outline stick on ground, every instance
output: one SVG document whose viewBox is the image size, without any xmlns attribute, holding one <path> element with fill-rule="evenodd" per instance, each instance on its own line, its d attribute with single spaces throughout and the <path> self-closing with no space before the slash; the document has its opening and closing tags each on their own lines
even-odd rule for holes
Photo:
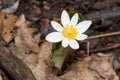
<svg viewBox="0 0 120 80">
<path fill-rule="evenodd" d="M 6 73 L 7 71 L 7 75 L 8 74 L 15 80 L 36 80 L 32 73 L 26 64 L 23 63 L 22 60 L 19 59 L 14 55 L 13 54 L 6 46 L 6 44 L 4 40 L 3 40 L 1 36 L 0 37 L 0 67 L 2 67 L 5 71 Z"/>
</svg>

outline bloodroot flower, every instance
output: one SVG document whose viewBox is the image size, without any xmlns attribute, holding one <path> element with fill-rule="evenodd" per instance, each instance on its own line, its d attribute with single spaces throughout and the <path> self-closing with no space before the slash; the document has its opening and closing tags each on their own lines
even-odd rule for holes
<svg viewBox="0 0 120 80">
<path fill-rule="evenodd" d="M 90 20 L 80 21 L 82 22 L 78 23 L 78 15 L 77 13 L 73 15 L 73 18 L 72 16 L 71 21 L 69 16 L 67 12 L 67 11 L 64 10 L 61 15 L 61 21 L 62 25 L 61 26 L 58 22 L 54 21 L 51 21 L 51 24 L 56 31 L 57 32 L 53 32 L 47 35 L 46 38 L 47 41 L 55 43 L 58 42 L 62 41 L 62 45 L 63 47 L 67 47 L 68 45 L 72 48 L 74 49 L 78 49 L 79 47 L 79 42 L 78 44 L 77 40 L 83 40 L 87 38 L 87 35 L 85 34 L 83 34 L 90 26 L 92 22 Z"/>
</svg>

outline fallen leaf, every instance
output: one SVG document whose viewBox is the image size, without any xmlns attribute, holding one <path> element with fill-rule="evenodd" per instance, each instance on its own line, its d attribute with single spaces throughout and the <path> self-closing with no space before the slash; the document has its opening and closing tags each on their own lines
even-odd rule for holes
<svg viewBox="0 0 120 80">
<path fill-rule="evenodd" d="M 31 28 L 29 27 L 31 23 L 25 20 L 25 16 L 23 15 L 22 14 L 18 20 L 15 25 L 16 25 L 17 28 L 18 26 L 17 33 L 15 39 L 15 44 L 18 48 L 19 51 L 23 52 L 28 53 L 32 51 L 32 52 L 39 53 L 39 44 L 38 46 L 40 39 L 40 34 L 38 34 L 34 36 L 33 33 L 33 32 L 38 31 L 34 28 Z"/>
<path fill-rule="evenodd" d="M 55 21 L 60 22 L 60 18 L 55 17 L 54 19 L 53 17 L 53 21 Z"/>
<path fill-rule="evenodd" d="M 36 80 L 41 80 L 46 78 L 44 77 L 48 76 L 45 74 L 49 72 L 45 71 L 49 68 L 48 67 L 45 62 L 45 59 L 46 61 L 48 57 L 51 52 L 50 43 L 46 42 L 42 45 L 40 46 L 38 45 L 40 41 L 40 34 L 36 35 L 33 35 L 33 32 L 37 31 L 35 30 L 37 29 L 33 28 L 28 27 L 30 26 L 30 22 L 29 22 L 25 20 L 25 16 L 23 15 L 22 14 L 16 23 L 16 27 L 18 27 L 17 33 L 15 39 L 15 44 L 16 46 L 15 51 L 16 55 L 26 63 L 33 73 L 36 78 Z"/>
<path fill-rule="evenodd" d="M 52 79 L 49 80 L 54 80 L 53 79 L 52 77 L 53 74 L 49 71 L 51 71 L 50 68 L 51 70 L 50 66 L 47 65 L 48 58 L 51 53 L 52 48 L 52 44 L 48 42 L 45 41 L 39 48 L 40 52 L 36 54 L 32 52 L 28 53 L 30 54 L 20 53 L 20 51 L 18 51 L 19 46 L 18 48 L 16 47 L 14 51 L 16 52 L 13 52 L 18 54 L 14 54 L 21 59 L 21 61 L 22 59 L 24 63 L 28 65 L 28 66 L 31 70 L 32 71 L 34 76 L 35 76 L 36 80 L 48 80 L 50 79 L 46 79 L 48 78 L 52 78 Z"/>
<path fill-rule="evenodd" d="M 8 43 L 14 38 L 14 25 L 17 19 L 17 17 L 13 15 L 11 15 L 6 19 L 4 19 L 2 26 L 1 24 L 2 28 L 2 34 L 1 34 L 5 41 Z"/>
<path fill-rule="evenodd" d="M 105 79 L 111 80 L 110 79 L 114 80 L 116 77 L 117 76 L 115 72 L 110 64 L 107 60 L 108 59 L 103 58 L 105 57 L 97 56 L 93 56 L 95 55 L 91 56 L 91 62 L 90 60 L 91 64 L 90 62 L 90 68 L 96 70 L 99 74 L 101 76 Z"/>
<path fill-rule="evenodd" d="M 0 11 L 0 35 L 2 33 L 3 29 L 3 21 L 6 13 L 2 11 Z"/>
<path fill-rule="evenodd" d="M 108 54 L 101 53 L 97 53 L 97 55 L 98 55 L 105 58 L 112 66 L 114 69 L 115 70 L 119 70 L 120 66 L 120 61 L 119 63 L 120 59 L 119 51 L 118 49 L 118 53 L 116 49 L 115 53 L 106 53 Z"/>
<path fill-rule="evenodd" d="M 85 58 L 81 61 L 76 62 L 78 63 L 73 63 L 69 69 L 69 71 L 67 71 L 64 75 L 60 76 L 61 79 L 70 80 L 119 80 L 119 77 L 118 77 L 113 69 L 106 59 L 104 57 L 100 57 L 96 55 L 92 55 L 90 56 Z"/>
<path fill-rule="evenodd" d="M 48 25 L 50 21 L 48 21 L 50 20 L 46 18 L 42 18 L 40 22 L 41 25 L 44 26 Z"/>
<path fill-rule="evenodd" d="M 15 25 L 18 28 L 17 31 L 15 38 L 15 47 L 13 47 L 13 53 L 22 60 L 23 60 L 24 63 L 28 65 L 28 66 L 31 70 L 36 78 L 36 80 L 49 80 L 45 78 L 47 78 L 51 74 L 49 68 L 47 67 L 49 67 L 46 63 L 47 59 L 48 61 L 48 56 L 51 54 L 52 44 L 48 42 L 44 41 L 41 45 L 41 46 L 38 45 L 41 40 L 40 39 L 40 34 L 34 35 L 33 36 L 33 32 L 37 31 L 36 30 L 35 28 L 28 27 L 32 24 L 30 22 L 26 21 L 25 16 L 23 15 L 21 15 L 19 19 L 17 21 Z"/>
<path fill-rule="evenodd" d="M 46 61 L 48 61 L 48 58 L 51 53 L 52 48 L 52 44 L 48 42 L 45 41 L 41 46 L 40 48 L 40 52 L 38 54 L 38 62 L 34 68 L 31 68 L 31 69 L 35 75 L 36 79 L 39 80 L 50 80 L 49 78 L 51 77 L 52 73 L 49 71 L 51 71 L 50 68 L 51 70 L 50 66 L 48 66 Z M 54 79 L 50 79 L 52 80 Z M 48 78 L 49 79 L 47 79 L 47 78 Z"/>
</svg>

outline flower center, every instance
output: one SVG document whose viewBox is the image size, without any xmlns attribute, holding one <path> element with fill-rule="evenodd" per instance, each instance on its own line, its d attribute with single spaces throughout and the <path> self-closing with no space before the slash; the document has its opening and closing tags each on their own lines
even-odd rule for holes
<svg viewBox="0 0 120 80">
<path fill-rule="evenodd" d="M 63 31 L 62 32 L 63 36 L 69 39 L 75 39 L 78 33 L 76 28 L 71 25 L 69 26 L 67 25 L 63 27 Z"/>
</svg>

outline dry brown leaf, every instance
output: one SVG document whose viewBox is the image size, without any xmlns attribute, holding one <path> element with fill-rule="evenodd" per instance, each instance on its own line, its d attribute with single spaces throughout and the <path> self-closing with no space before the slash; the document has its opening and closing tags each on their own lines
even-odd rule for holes
<svg viewBox="0 0 120 80">
<path fill-rule="evenodd" d="M 52 46 L 52 44 L 48 42 L 44 42 L 39 49 L 40 49 L 40 52 L 37 54 L 32 53 L 28 54 L 25 54 L 23 59 L 22 60 L 26 63 L 33 73 L 37 80 L 49 80 L 45 78 L 51 77 L 50 74 L 51 76 L 49 68 L 50 70 L 50 67 L 46 64 L 46 60 L 47 61 L 49 56 L 51 52 Z"/>
<path fill-rule="evenodd" d="M 107 61 L 108 60 L 103 57 L 99 56 L 93 56 L 95 55 L 91 56 L 92 58 L 91 59 L 91 63 L 90 68 L 97 71 L 101 77 L 103 77 L 105 79 L 111 80 L 109 79 L 114 80 L 116 78 L 116 74 L 109 62 Z"/>
<path fill-rule="evenodd" d="M 2 11 L 0 11 L 0 35 L 2 33 L 3 29 L 3 21 L 6 13 Z"/>
<path fill-rule="evenodd" d="M 80 61 L 72 65 L 69 71 L 60 77 L 63 79 L 68 80 L 119 80 L 118 77 L 111 66 L 107 61 L 105 58 L 97 56 L 91 56 L 86 58 L 82 61 Z"/>
<path fill-rule="evenodd" d="M 52 21 L 60 22 L 60 18 L 56 17 L 52 19 L 54 20 Z"/>
<path fill-rule="evenodd" d="M 117 49 L 116 52 L 112 53 L 106 53 L 108 54 L 100 53 L 96 54 L 100 56 L 101 56 L 108 60 L 108 61 L 112 66 L 114 69 L 115 70 L 119 69 L 120 67 L 120 61 L 119 63 L 120 59 L 119 50 L 117 54 Z"/>
<path fill-rule="evenodd" d="M 28 65 L 29 69 L 30 68 L 37 80 L 47 80 L 46 77 L 47 79 L 50 74 L 48 69 L 49 69 L 47 64 L 46 63 L 47 59 L 48 61 L 48 56 L 50 55 L 52 47 L 52 44 L 48 42 L 44 42 L 40 45 L 42 46 L 38 46 L 38 45 L 40 41 L 40 34 L 36 35 L 33 35 L 33 32 L 37 31 L 35 30 L 37 29 L 33 28 L 28 27 L 30 26 L 30 22 L 29 22 L 25 20 L 25 16 L 23 15 L 22 14 L 18 20 L 15 25 L 17 26 L 15 27 L 18 27 L 15 39 L 15 46 L 17 47 L 14 47 L 14 54 L 15 52 L 17 56 L 24 61 L 24 63 Z"/>
<path fill-rule="evenodd" d="M 34 36 L 33 33 L 34 32 L 37 30 L 34 28 L 30 28 L 29 25 L 30 27 L 30 22 L 29 22 L 25 20 L 25 16 L 23 15 L 21 15 L 19 19 L 16 23 L 16 25 L 15 23 L 16 27 L 18 27 L 17 33 L 15 39 L 15 43 L 19 51 L 25 53 L 23 52 L 28 53 L 31 51 L 37 53 L 39 53 L 39 44 L 38 46 L 40 39 L 40 34 Z"/>
<path fill-rule="evenodd" d="M 26 54 L 23 60 L 29 67 L 33 73 L 37 80 L 49 80 L 46 78 L 50 78 L 52 74 L 51 74 L 49 69 L 51 68 L 46 64 L 46 60 L 47 61 L 50 54 L 51 54 L 52 44 L 48 42 L 44 42 L 39 49 L 40 49 L 40 52 L 37 54 L 32 53 L 28 54 Z"/>
<path fill-rule="evenodd" d="M 17 17 L 13 15 L 10 15 L 9 18 L 8 16 L 6 20 L 5 17 L 6 13 L 2 11 L 0 11 L 0 33 L 1 35 L 8 44 L 14 37 L 13 35 L 14 33 L 13 34 L 14 30 L 14 25 L 17 19 Z"/>
<path fill-rule="evenodd" d="M 31 52 L 29 54 L 21 53 L 18 51 L 17 52 L 18 49 L 15 50 L 15 53 L 17 53 L 17 56 L 21 59 L 22 59 L 24 63 L 28 65 L 29 69 L 30 68 L 34 75 L 36 79 L 37 80 L 49 80 L 46 78 L 50 78 L 54 76 L 51 74 L 49 69 L 51 68 L 47 65 L 46 61 L 47 61 L 50 54 L 51 54 L 52 44 L 48 42 L 44 42 L 40 47 L 40 49 L 39 47 L 40 52 L 36 54 Z M 54 78 L 50 79 L 52 80 Z"/>
<path fill-rule="evenodd" d="M 46 64 L 46 60 L 47 61 L 50 54 L 51 54 L 52 44 L 48 42 L 45 42 L 41 45 L 40 50 L 40 51 L 38 55 L 38 62 L 34 68 L 30 68 L 32 69 L 34 70 L 32 70 L 35 75 L 35 76 L 37 79 L 38 80 L 49 80 L 46 78 L 49 78 L 51 74 L 49 71 L 50 67 Z"/>
<path fill-rule="evenodd" d="M 97 72 L 91 69 L 89 69 L 89 64 L 90 58 L 86 58 L 85 60 L 77 62 L 78 63 L 73 63 L 73 64 L 68 72 L 61 76 L 62 79 L 69 80 L 105 80 L 101 78 Z"/>
<path fill-rule="evenodd" d="M 49 24 L 50 20 L 46 18 L 42 18 L 40 22 L 41 25 L 45 26 Z"/>
<path fill-rule="evenodd" d="M 10 15 L 8 18 L 3 21 L 2 27 L 3 29 L 2 30 L 2 34 L 1 34 L 5 41 L 9 43 L 14 37 L 13 35 L 14 33 L 13 34 L 14 30 L 14 25 L 17 19 L 17 17 L 13 15 Z"/>
</svg>

